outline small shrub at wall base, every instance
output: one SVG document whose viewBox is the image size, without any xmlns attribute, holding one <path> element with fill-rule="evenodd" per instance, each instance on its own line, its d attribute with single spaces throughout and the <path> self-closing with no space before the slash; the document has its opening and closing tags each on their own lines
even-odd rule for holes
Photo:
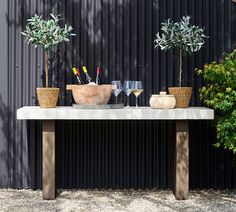
<svg viewBox="0 0 236 212">
<path fill-rule="evenodd" d="M 44 61 L 45 59 L 45 82 L 46 88 L 40 88 L 36 89 L 40 105 L 40 107 L 49 108 L 57 107 L 56 105 L 59 93 L 59 88 L 49 88 L 48 57 L 50 48 L 57 45 L 63 41 L 68 42 L 70 36 L 76 35 L 70 32 L 74 29 L 70 26 L 65 25 L 64 27 L 60 27 L 59 24 L 60 18 L 59 20 L 60 15 L 56 15 L 50 14 L 51 19 L 46 21 L 42 19 L 42 16 L 38 16 L 37 14 L 27 20 L 28 22 L 24 31 L 21 35 L 25 36 L 28 43 L 34 45 L 36 49 L 38 46 L 42 46 L 45 50 L 44 55 L 45 53 Z"/>
<path fill-rule="evenodd" d="M 216 110 L 217 120 L 216 128 L 217 130 L 217 141 L 215 145 L 217 147 L 222 147 L 226 149 L 230 150 L 236 153 L 236 49 L 233 52 L 226 55 L 221 63 L 214 62 L 205 65 L 203 70 L 197 70 L 198 74 L 202 76 L 207 81 L 207 85 L 200 89 L 200 95 L 202 100 L 207 106 L 211 107 Z"/>
<path fill-rule="evenodd" d="M 179 49 L 179 87 L 174 87 L 169 89 L 169 93 L 174 95 L 176 99 L 176 107 L 184 107 L 182 108 L 188 107 L 190 101 L 192 88 L 188 87 L 182 87 L 182 65 L 183 55 L 191 54 L 195 52 L 199 51 L 205 42 L 204 40 L 207 36 L 203 35 L 204 30 L 201 27 L 190 24 L 190 16 L 184 16 L 179 22 L 175 22 L 168 20 L 160 25 L 162 25 L 161 30 L 163 34 L 157 33 L 156 38 L 154 41 L 155 45 L 155 48 L 159 47 L 163 50 L 167 50 L 175 48 Z"/>
</svg>

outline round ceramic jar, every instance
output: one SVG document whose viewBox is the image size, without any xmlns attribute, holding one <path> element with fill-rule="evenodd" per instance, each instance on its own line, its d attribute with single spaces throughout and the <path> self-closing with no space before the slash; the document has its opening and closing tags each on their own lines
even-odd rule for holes
<svg viewBox="0 0 236 212">
<path fill-rule="evenodd" d="M 156 109 L 170 109 L 174 108 L 176 104 L 176 100 L 174 96 L 175 95 L 167 95 L 167 93 L 165 92 L 160 92 L 160 94 L 152 95 L 150 99 L 150 104 L 151 108 Z"/>
</svg>

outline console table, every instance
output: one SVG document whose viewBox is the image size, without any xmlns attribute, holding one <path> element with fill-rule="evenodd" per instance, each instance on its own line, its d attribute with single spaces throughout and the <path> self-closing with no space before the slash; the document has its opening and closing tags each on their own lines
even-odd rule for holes
<svg viewBox="0 0 236 212">
<path fill-rule="evenodd" d="M 121 109 L 78 109 L 68 106 L 57 107 L 52 109 L 45 109 L 34 106 L 29 106 L 27 107 L 23 107 L 17 110 L 17 119 L 22 120 L 43 120 L 43 158 L 42 156 L 43 164 L 43 199 L 51 200 L 56 198 L 55 171 L 55 121 L 58 120 L 175 120 L 176 124 L 175 162 L 174 171 L 175 174 L 174 179 L 174 194 L 177 199 L 182 200 L 187 198 L 189 190 L 189 129 L 188 120 L 210 120 L 214 119 L 214 110 L 202 107 L 192 107 L 184 109 L 179 108 L 175 109 L 152 109 L 148 107 L 141 107 L 137 108 L 133 107 Z"/>
</svg>

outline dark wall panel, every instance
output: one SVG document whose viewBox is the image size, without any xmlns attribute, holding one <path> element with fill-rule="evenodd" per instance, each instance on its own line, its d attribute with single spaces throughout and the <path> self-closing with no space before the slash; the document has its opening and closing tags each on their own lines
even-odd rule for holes
<svg viewBox="0 0 236 212">
<path fill-rule="evenodd" d="M 0 70 L 1 75 L 0 78 L 0 171 L 0 185 L 4 187 L 8 186 L 8 79 L 8 50 L 7 52 L 8 44 L 8 26 L 5 13 L 6 14 L 8 11 L 8 6 L 7 1 L 3 1 L 1 5 L 0 10 L 0 24 L 1 28 L 0 43 L 1 54 L 0 59 L 0 65 L 1 63 Z"/>
<path fill-rule="evenodd" d="M 140 97 L 140 105 L 148 105 L 151 94 L 178 84 L 178 60 L 177 51 L 173 50 L 165 53 L 154 49 L 153 41 L 156 33 L 160 30 L 161 22 L 169 18 L 178 20 L 184 15 L 191 15 L 193 23 L 205 27 L 206 33 L 210 37 L 202 50 L 184 60 L 184 84 L 194 87 L 191 105 L 196 106 L 201 105 L 198 91 L 203 83 L 193 70 L 197 67 L 201 67 L 208 62 L 221 59 L 223 52 L 228 52 L 235 47 L 236 5 L 228 0 L 46 0 L 4 0 L 7 6 L 5 12 L 1 9 L 1 16 L 5 17 L 5 24 L 8 28 L 8 39 L 4 40 L 1 33 L 1 47 L 5 42 L 8 62 L 7 75 L 3 74 L 1 80 L 7 85 L 7 96 L 1 105 L 1 114 L 8 114 L 0 116 L 0 122 L 4 121 L 6 131 L 5 135 L 0 134 L 3 155 L 0 165 L 7 164 L 7 168 L 1 176 L 0 187 L 25 188 L 36 188 L 41 187 L 41 124 L 33 121 L 27 122 L 16 121 L 16 109 L 25 105 L 33 105 L 37 104 L 35 88 L 42 85 L 43 57 L 43 50 L 27 46 L 20 32 L 24 29 L 27 19 L 35 13 L 42 14 L 44 18 L 49 18 L 50 12 L 62 14 L 63 21 L 73 26 L 77 36 L 72 38 L 69 43 L 63 44 L 51 51 L 50 57 L 51 85 L 61 87 L 59 105 L 71 105 L 73 101 L 70 93 L 65 90 L 66 84 L 76 82 L 70 70 L 73 64 L 81 66 L 86 64 L 90 73 L 94 78 L 96 65 L 101 66 L 103 71 L 102 76 L 104 82 L 109 83 L 112 79 L 126 80 L 142 80 L 144 84 L 144 92 Z M 173 139 L 174 124 L 170 122 L 138 121 L 114 121 L 76 121 L 60 121 L 57 125 L 57 183 L 60 188 L 164 188 L 172 187 Z M 190 188 L 236 188 L 236 158 L 230 152 L 214 148 L 215 132 L 211 122 L 191 122 L 190 129 Z M 120 101 L 126 101 L 125 95 L 121 94 Z M 1 62 L 1 73 L 5 71 Z M 130 103 L 134 104 L 133 96 Z M 6 88 L 2 83 L 0 88 Z"/>
</svg>

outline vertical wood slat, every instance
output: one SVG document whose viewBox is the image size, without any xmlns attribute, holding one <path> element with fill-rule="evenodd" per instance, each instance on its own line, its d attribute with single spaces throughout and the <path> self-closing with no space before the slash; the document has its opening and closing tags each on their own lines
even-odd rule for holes
<svg viewBox="0 0 236 212">
<path fill-rule="evenodd" d="M 42 137 L 43 143 L 43 193 L 43 199 L 50 200 L 55 199 L 56 195 L 56 185 L 55 158 L 55 121 L 51 121 L 46 120 L 48 121 L 43 121 L 43 139 Z"/>
<path fill-rule="evenodd" d="M 188 194 L 189 190 L 189 126 L 188 121 L 176 121 L 176 131 L 175 152 L 175 168 L 174 166 L 175 176 L 175 185 L 174 192 L 176 199 L 181 200 L 187 199 Z"/>
</svg>

